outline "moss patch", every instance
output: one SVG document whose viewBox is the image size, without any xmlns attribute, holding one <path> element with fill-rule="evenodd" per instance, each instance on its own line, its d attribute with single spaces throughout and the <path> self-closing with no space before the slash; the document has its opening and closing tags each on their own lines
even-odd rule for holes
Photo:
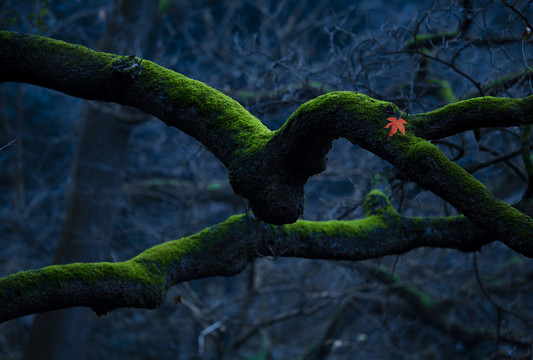
<svg viewBox="0 0 533 360">
<path fill-rule="evenodd" d="M 423 114 L 419 114 L 413 118 L 413 126 L 431 124 L 436 121 L 444 122 L 448 119 L 455 119 L 463 117 L 466 114 L 489 114 L 489 116 L 499 117 L 504 116 L 510 112 L 526 112 L 527 110 L 524 105 L 525 99 L 515 99 L 486 96 L 464 100 L 446 105 L 438 109 Z"/>
<path fill-rule="evenodd" d="M 251 114 L 240 104 L 228 96 L 210 87 L 204 83 L 187 77 L 149 61 L 143 60 L 142 80 L 145 86 L 161 96 L 166 98 L 169 105 L 179 104 L 180 106 L 194 108 L 196 112 L 203 115 L 203 124 L 214 137 L 219 134 L 229 137 L 236 152 L 235 156 L 242 156 L 250 152 L 261 151 L 273 134 L 263 123 Z"/>
<path fill-rule="evenodd" d="M 356 236 L 365 237 L 365 235 L 373 231 L 387 229 L 388 225 L 386 219 L 382 216 L 375 215 L 362 219 L 347 221 L 339 221 L 335 220 L 319 222 L 312 221 L 300 220 L 292 224 L 283 225 L 282 227 L 286 234 L 295 234 L 312 239 L 318 237 L 324 238 L 343 237 L 351 237 Z"/>
<path fill-rule="evenodd" d="M 333 113 L 338 110 L 342 110 L 352 114 L 357 119 L 364 119 L 368 121 L 381 121 L 384 110 L 392 113 L 399 112 L 398 107 L 392 103 L 374 99 L 366 95 L 360 93 L 347 91 L 335 91 L 322 95 L 303 104 L 292 114 L 284 125 L 280 128 L 280 132 L 290 126 L 293 121 L 298 118 L 307 113 L 317 112 L 326 113 Z"/>
</svg>

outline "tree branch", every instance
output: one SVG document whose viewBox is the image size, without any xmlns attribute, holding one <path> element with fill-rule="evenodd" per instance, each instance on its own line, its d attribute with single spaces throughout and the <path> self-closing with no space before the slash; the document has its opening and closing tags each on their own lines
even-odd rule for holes
<svg viewBox="0 0 533 360">
<path fill-rule="evenodd" d="M 50 266 L 37 270 L 23 271 L 0 279 L 0 323 L 25 315 L 74 306 L 84 306 L 92 308 L 97 314 L 104 314 L 118 307 L 154 308 L 160 306 L 166 298 L 166 290 L 174 284 L 195 279 L 217 276 L 232 276 L 243 270 L 253 259 L 264 256 L 274 256 L 342 260 L 361 260 L 406 252 L 419 247 L 429 246 L 474 251 L 496 239 L 479 231 L 463 216 L 435 218 L 406 218 L 397 213 L 383 193 L 374 189 L 365 200 L 366 218 L 350 221 L 313 222 L 300 220 L 292 224 L 277 226 L 265 223 L 250 215 L 238 215 L 230 217 L 227 221 L 208 228 L 194 235 L 155 246 L 127 261 L 115 263 L 80 263 Z"/>
<path fill-rule="evenodd" d="M 409 122 L 416 136 L 429 140 L 438 139 L 453 135 L 469 130 L 490 127 L 501 127 L 522 126 L 533 123 L 533 95 L 523 98 L 514 99 L 506 98 L 499 98 L 489 96 L 464 100 L 454 103 L 424 114 L 419 114 L 412 117 Z"/>
<path fill-rule="evenodd" d="M 84 47 L 42 37 L 0 31 L 0 65 L 3 70 L 0 81 L 21 81 L 51 88 L 82 98 L 104 100 L 137 107 L 196 138 L 224 163 L 229 170 L 230 182 L 235 192 L 249 199 L 254 214 L 263 221 L 278 225 L 295 222 L 303 211 L 303 187 L 309 177 L 325 169 L 326 156 L 334 139 L 344 137 L 390 162 L 416 182 L 449 202 L 479 227 L 493 233 L 517 252 L 533 258 L 533 219 L 494 197 L 483 185 L 449 159 L 434 146 L 420 137 L 437 138 L 481 126 L 513 126 L 533 123 L 532 111 L 533 95 L 523 99 L 481 98 L 462 101 L 425 114 L 408 117 L 407 135 L 389 138 L 385 126 L 387 117 L 398 116 L 399 110 L 394 104 L 376 100 L 362 94 L 351 92 L 334 92 L 321 96 L 302 105 L 278 131 L 272 132 L 235 101 L 206 85 L 148 61 L 131 56 L 120 56 L 92 51 Z"/>
<path fill-rule="evenodd" d="M 24 82 L 60 91 L 66 94 L 90 100 L 98 100 L 136 107 L 164 121 L 167 125 L 175 127 L 194 137 L 208 147 L 225 165 L 229 164 L 235 151 L 247 148 L 259 138 L 270 136 L 270 131 L 259 121 L 234 100 L 198 81 L 190 79 L 180 74 L 149 61 L 132 56 L 122 56 L 94 51 L 85 47 L 39 36 L 25 35 L 0 30 L 0 64 L 3 70 L 0 76 L 0 82 Z"/>
</svg>

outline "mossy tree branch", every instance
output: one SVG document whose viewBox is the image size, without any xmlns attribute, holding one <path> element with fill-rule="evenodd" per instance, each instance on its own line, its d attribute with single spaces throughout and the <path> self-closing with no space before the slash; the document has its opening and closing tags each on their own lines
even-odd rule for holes
<svg viewBox="0 0 533 360">
<path fill-rule="evenodd" d="M 398 116 L 399 110 L 394 104 L 376 100 L 362 94 L 350 92 L 334 92 L 321 96 L 302 105 L 279 130 L 272 132 L 234 100 L 200 82 L 191 79 L 149 61 L 130 56 L 121 56 L 93 51 L 84 47 L 42 37 L 0 31 L 0 82 L 11 81 L 25 82 L 51 88 L 77 97 L 107 101 L 136 107 L 153 115 L 199 140 L 229 169 L 230 182 L 235 192 L 249 199 L 253 211 L 261 220 L 280 225 L 296 221 L 303 211 L 303 187 L 309 177 L 325 169 L 326 156 L 334 139 L 343 137 L 378 155 L 406 173 L 411 179 L 449 202 L 479 227 L 488 230 L 517 252 L 533 258 L 533 219 L 492 196 L 486 187 L 446 157 L 435 147 L 422 138 L 433 139 L 484 126 L 513 126 L 533 123 L 533 95 L 523 99 L 513 99 L 484 97 L 459 102 L 428 113 L 406 117 L 408 135 L 389 138 L 385 126 L 387 117 Z"/>
<path fill-rule="evenodd" d="M 499 127 L 522 126 L 533 123 L 533 95 L 523 98 L 514 99 L 506 98 L 500 98 L 488 96 L 459 101 L 427 113 L 412 116 L 410 123 L 416 136 L 429 140 L 438 139 L 457 134 L 464 131 L 488 127 Z"/>
<path fill-rule="evenodd" d="M 238 215 L 230 217 L 227 221 L 208 228 L 194 235 L 155 246 L 127 261 L 114 263 L 80 263 L 50 266 L 37 270 L 23 271 L 0 279 L 0 323 L 29 314 L 75 306 L 91 307 L 99 315 L 120 307 L 155 308 L 164 302 L 169 287 L 180 282 L 207 277 L 233 275 L 243 270 L 253 259 L 264 256 L 299 257 L 314 259 L 360 260 L 402 253 L 424 246 L 448 248 L 473 251 L 494 240 L 475 228 L 464 216 L 433 218 L 404 218 L 393 209 L 386 196 L 378 190 L 372 190 L 365 199 L 366 218 L 348 221 L 313 222 L 300 220 L 292 224 L 281 226 L 270 225 L 250 215 Z"/>
</svg>

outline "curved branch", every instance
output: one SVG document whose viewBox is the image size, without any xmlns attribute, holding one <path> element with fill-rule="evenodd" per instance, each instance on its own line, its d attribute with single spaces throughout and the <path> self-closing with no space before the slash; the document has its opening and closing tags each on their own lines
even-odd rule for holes
<svg viewBox="0 0 533 360">
<path fill-rule="evenodd" d="M 336 92 L 319 97 L 301 106 L 273 138 L 272 142 L 280 138 L 278 146 L 284 146 L 291 168 L 300 161 L 306 164 L 312 163 L 313 159 L 305 155 L 311 153 L 315 160 L 319 157 L 309 149 L 323 148 L 326 141 L 324 134 L 333 134 L 332 138 L 342 136 L 383 158 L 401 170 L 421 186 L 433 192 L 450 203 L 482 229 L 488 229 L 514 250 L 529 257 L 533 257 L 533 219 L 493 196 L 486 187 L 449 159 L 431 143 L 415 136 L 421 127 L 421 133 L 432 127 L 424 127 L 421 115 L 417 115 L 417 121 L 409 125 L 407 136 L 395 136 L 389 141 L 382 126 L 388 116 L 394 115 L 390 111 L 392 104 L 375 100 L 360 94 L 345 92 Z M 428 114 L 428 121 L 435 127 L 439 120 L 454 121 L 450 115 L 451 111 L 449 106 Z M 512 104 L 510 111 L 521 106 L 526 109 L 532 106 L 533 96 L 522 100 L 504 99 L 495 99 L 498 106 L 507 101 Z M 454 105 L 461 106 L 464 113 L 469 114 L 479 107 L 479 102 L 470 100 Z M 494 122 L 494 114 L 481 108 L 479 112 L 479 118 Z M 523 116 L 514 121 L 532 122 L 533 118 Z M 305 174 L 305 169 L 299 169 L 301 174 Z"/>
<path fill-rule="evenodd" d="M 533 95 L 523 98 L 514 99 L 506 98 L 500 98 L 488 96 L 460 101 L 426 113 L 412 116 L 409 122 L 416 136 L 429 140 L 438 139 L 453 135 L 469 130 L 490 127 L 501 127 L 522 126 L 533 123 Z"/>
<path fill-rule="evenodd" d="M 386 197 L 379 190 L 373 190 L 365 200 L 366 218 L 361 220 L 320 222 L 302 221 L 282 226 L 269 225 L 249 215 L 238 215 L 230 217 L 226 222 L 218 224 L 188 237 L 154 246 L 130 260 L 116 263 L 81 263 L 49 266 L 38 270 L 23 271 L 0 279 L 0 323 L 29 314 L 75 306 L 91 307 L 98 314 L 104 314 L 118 307 L 154 308 L 160 306 L 166 298 L 166 291 L 170 286 L 185 281 L 208 277 L 233 275 L 243 270 L 249 262 L 258 257 L 267 256 L 298 257 L 315 259 L 360 260 L 402 253 L 424 246 L 448 248 L 473 251 L 494 240 L 478 230 L 463 216 L 436 218 L 403 218 L 395 211 Z"/>
<path fill-rule="evenodd" d="M 454 206 L 480 228 L 488 230 L 517 252 L 533 258 L 533 219 L 494 197 L 483 185 L 449 159 L 434 146 L 420 137 L 437 138 L 480 126 L 513 126 L 533 123 L 532 110 L 533 96 L 522 99 L 480 98 L 459 102 L 428 113 L 408 118 L 407 135 L 388 138 L 385 126 L 387 117 L 398 115 L 398 107 L 391 103 L 376 100 L 362 94 L 350 92 L 334 92 L 321 96 L 302 105 L 278 131 L 272 132 L 235 101 L 206 85 L 148 61 L 129 56 L 120 56 L 96 52 L 83 47 L 41 37 L 0 31 L 0 65 L 3 70 L 0 81 L 20 81 L 48 87 L 82 98 L 112 101 L 144 110 L 199 140 L 227 166 L 234 191 L 250 200 L 252 210 L 260 219 L 273 224 L 283 224 L 295 222 L 303 211 L 303 187 L 309 177 L 325 169 L 326 157 L 334 139 L 344 137 L 392 163 L 420 185 L 440 196 Z"/>
<path fill-rule="evenodd" d="M 230 162 L 235 151 L 248 148 L 259 139 L 270 136 L 270 131 L 237 102 L 203 83 L 189 78 L 149 61 L 132 56 L 122 56 L 94 51 L 85 47 L 34 35 L 24 35 L 0 30 L 0 82 L 24 82 L 60 91 L 66 94 L 89 100 L 98 100 L 136 107 L 164 121 L 167 125 L 175 127 L 194 137 L 205 145 L 227 166 Z"/>
</svg>

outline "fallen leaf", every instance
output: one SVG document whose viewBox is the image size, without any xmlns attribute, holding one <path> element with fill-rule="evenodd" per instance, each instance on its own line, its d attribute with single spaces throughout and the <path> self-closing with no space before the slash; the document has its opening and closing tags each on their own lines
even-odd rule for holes
<svg viewBox="0 0 533 360">
<path fill-rule="evenodd" d="M 390 126 L 389 140 L 391 136 L 396 134 L 398 130 L 405 136 L 405 129 L 404 124 L 406 124 L 406 121 L 401 117 L 403 114 L 403 110 L 400 118 L 390 117 L 386 119 L 390 122 L 383 128 L 389 128 Z"/>
</svg>

